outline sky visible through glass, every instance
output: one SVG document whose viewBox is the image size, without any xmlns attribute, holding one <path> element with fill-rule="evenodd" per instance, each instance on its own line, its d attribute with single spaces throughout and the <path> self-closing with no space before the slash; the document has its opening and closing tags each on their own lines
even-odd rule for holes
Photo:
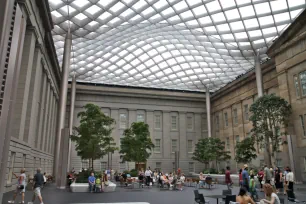
<svg viewBox="0 0 306 204">
<path fill-rule="evenodd" d="M 76 75 L 77 81 L 104 84 L 154 88 L 200 91 L 205 91 L 207 86 L 211 91 L 216 91 L 242 74 L 254 67 L 254 52 L 259 50 L 261 58 L 265 59 L 267 49 L 271 44 L 306 7 L 306 0 L 49 0 L 54 25 L 53 36 L 60 66 L 62 64 L 64 41 L 69 23 L 73 37 L 73 43 L 70 76 Z"/>
</svg>

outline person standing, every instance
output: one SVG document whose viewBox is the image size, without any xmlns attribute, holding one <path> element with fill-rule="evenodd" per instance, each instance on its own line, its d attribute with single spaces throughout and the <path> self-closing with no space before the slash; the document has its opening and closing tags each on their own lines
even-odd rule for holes
<svg viewBox="0 0 306 204">
<path fill-rule="evenodd" d="M 265 183 L 266 183 L 270 184 L 272 176 L 270 170 L 267 166 L 266 164 L 264 167 L 264 175 Z"/>
<path fill-rule="evenodd" d="M 20 172 L 20 174 L 18 177 L 13 171 L 13 175 L 17 178 L 17 186 L 13 196 L 13 200 L 7 202 L 10 203 L 15 203 L 15 200 L 18 194 L 21 194 L 22 198 L 21 204 L 22 203 L 24 203 L 25 192 L 26 184 L 26 179 L 25 168 L 22 168 Z"/>
<path fill-rule="evenodd" d="M 286 177 L 287 177 L 288 169 L 290 167 L 286 167 L 283 174 L 284 186 L 284 195 L 288 194 L 287 193 L 287 189 L 288 187 Z"/>
<path fill-rule="evenodd" d="M 257 176 L 258 178 L 259 184 L 260 182 L 260 190 L 262 193 L 263 189 L 263 184 L 262 184 L 264 177 L 264 173 L 263 169 L 259 169 L 261 170 L 259 171 Z"/>
<path fill-rule="evenodd" d="M 248 192 L 249 190 L 249 179 L 248 166 L 246 163 L 244 166 L 244 169 L 242 173 L 243 185 L 247 190 Z"/>
<path fill-rule="evenodd" d="M 242 187 L 243 185 L 242 173 L 242 169 L 240 169 L 239 172 L 239 186 Z"/>
<path fill-rule="evenodd" d="M 29 203 L 33 204 L 34 203 L 36 196 L 37 196 L 40 202 L 40 204 L 43 204 L 43 199 L 41 193 L 41 189 L 43 185 L 44 181 L 44 178 L 42 174 L 41 175 L 41 170 L 42 169 L 38 168 L 33 180 L 34 183 L 33 186 L 34 193 L 32 198 L 32 202 Z"/>
<path fill-rule="evenodd" d="M 288 166 L 287 172 L 288 170 L 288 172 L 286 176 L 286 181 L 288 186 L 288 190 L 292 190 L 290 191 L 294 192 L 294 175 L 290 168 Z"/>
<path fill-rule="evenodd" d="M 228 189 L 232 188 L 232 185 L 233 183 L 230 176 L 230 167 L 228 166 L 226 167 L 225 176 L 225 182 L 227 185 Z"/>
<path fill-rule="evenodd" d="M 254 175 L 250 175 L 250 182 L 249 187 L 251 196 L 254 201 L 257 201 L 258 199 L 258 195 L 256 190 L 256 186 L 255 182 Z"/>
<path fill-rule="evenodd" d="M 146 171 L 145 170 L 146 181 L 146 185 L 149 186 L 150 186 L 151 176 L 152 173 L 150 169 L 148 167 Z"/>
<path fill-rule="evenodd" d="M 284 188 L 283 187 L 282 178 L 282 173 L 278 167 L 275 171 L 275 179 L 276 193 L 279 193 L 280 189 Z"/>
</svg>

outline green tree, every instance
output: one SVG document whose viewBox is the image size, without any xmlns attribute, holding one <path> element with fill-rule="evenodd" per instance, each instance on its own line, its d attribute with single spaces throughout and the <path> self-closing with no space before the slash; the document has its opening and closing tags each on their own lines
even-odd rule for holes
<svg viewBox="0 0 306 204">
<path fill-rule="evenodd" d="M 196 145 L 195 148 L 192 159 L 206 164 L 211 164 L 212 160 L 216 162 L 217 170 L 218 168 L 218 162 L 222 161 L 226 161 L 230 159 L 230 157 L 231 159 L 230 152 L 225 150 L 225 142 L 222 142 L 219 138 L 215 138 L 211 137 L 212 138 L 208 138 L 200 139 Z"/>
<path fill-rule="evenodd" d="M 235 161 L 238 163 L 250 163 L 252 160 L 257 158 L 256 150 L 254 146 L 255 145 L 255 141 L 253 137 L 248 137 L 246 138 L 240 142 L 239 141 L 236 145 L 235 154 Z"/>
<path fill-rule="evenodd" d="M 273 95 L 264 95 L 256 100 L 250 107 L 250 111 L 252 114 L 250 120 L 253 124 L 252 132 L 256 142 L 262 147 L 264 147 L 267 154 L 267 163 L 270 167 L 275 161 L 275 153 L 279 151 L 279 148 L 281 144 L 281 135 L 285 134 L 285 131 L 288 125 L 290 117 L 292 110 L 291 105 L 284 99 L 280 97 Z"/>
<path fill-rule="evenodd" d="M 135 122 L 133 123 L 132 123 L 131 127 L 125 130 L 124 133 L 124 138 L 122 138 L 121 142 L 120 151 L 121 157 L 123 161 L 131 161 L 136 162 L 137 166 L 140 162 L 146 162 L 149 157 L 150 157 L 151 153 L 150 154 L 151 150 L 155 147 L 151 140 L 150 135 L 149 129 L 149 125 L 143 122 Z"/>
<path fill-rule="evenodd" d="M 72 141 L 76 141 L 76 150 L 78 155 L 83 159 L 89 159 L 91 164 L 91 168 L 93 169 L 93 164 L 94 160 L 98 159 L 106 155 L 110 152 L 114 152 L 117 148 L 115 146 L 114 139 L 110 136 L 113 129 L 112 125 L 115 123 L 114 119 L 104 115 L 99 106 L 92 104 L 87 104 L 84 106 L 85 110 L 78 113 L 77 117 L 80 118 L 80 124 L 78 127 L 74 127 L 74 133 L 71 137 Z"/>
</svg>

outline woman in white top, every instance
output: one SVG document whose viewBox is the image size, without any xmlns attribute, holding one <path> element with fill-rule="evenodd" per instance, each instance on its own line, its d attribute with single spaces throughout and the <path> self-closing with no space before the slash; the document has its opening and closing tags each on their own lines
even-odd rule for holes
<svg viewBox="0 0 306 204">
<path fill-rule="evenodd" d="M 20 174 L 18 177 L 13 171 L 13 175 L 17 178 L 17 183 L 18 181 L 16 188 L 15 193 L 14 191 L 13 199 L 12 201 L 8 201 L 8 203 L 14 203 L 16 198 L 18 194 L 21 194 L 22 195 L 22 199 L 21 203 L 24 203 L 25 190 L 26 186 L 26 179 L 25 168 L 22 168 L 20 172 Z"/>
<path fill-rule="evenodd" d="M 280 204 L 280 200 L 276 193 L 274 192 L 273 188 L 270 184 L 266 183 L 265 185 L 264 183 L 264 190 L 266 198 L 267 199 L 262 199 L 261 201 L 265 202 L 263 203 L 272 204 Z"/>
</svg>

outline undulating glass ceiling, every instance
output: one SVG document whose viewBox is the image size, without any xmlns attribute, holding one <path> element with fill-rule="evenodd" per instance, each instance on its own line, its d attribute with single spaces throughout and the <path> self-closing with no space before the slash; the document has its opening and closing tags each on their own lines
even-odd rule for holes
<svg viewBox="0 0 306 204">
<path fill-rule="evenodd" d="M 261 58 L 265 58 L 266 49 L 272 42 L 298 15 L 306 6 L 305 0 L 178 0 L 49 0 L 54 25 L 53 36 L 60 66 L 62 62 L 62 58 L 65 34 L 70 23 L 73 36 L 73 48 L 70 76 L 76 75 L 78 81 L 107 84 L 144 87 L 200 91 L 205 91 L 206 86 L 212 91 L 217 90 L 254 66 L 254 50 L 260 50 Z"/>
</svg>

